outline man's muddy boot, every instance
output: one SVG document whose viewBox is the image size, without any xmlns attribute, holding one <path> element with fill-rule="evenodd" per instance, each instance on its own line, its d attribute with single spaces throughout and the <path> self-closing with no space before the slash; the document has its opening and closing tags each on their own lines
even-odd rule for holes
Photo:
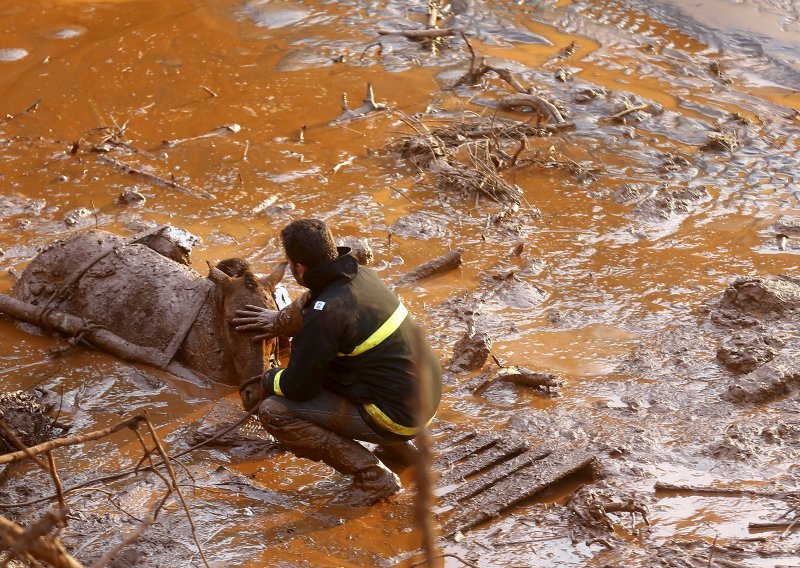
<svg viewBox="0 0 800 568">
<path fill-rule="evenodd" d="M 352 484 L 346 489 L 332 498 L 328 504 L 343 507 L 365 507 L 373 504 L 400 491 L 401 485 L 398 476 L 375 458 L 375 464 L 355 472 Z"/>
<path fill-rule="evenodd" d="M 275 396 L 264 400 L 259 408 L 259 419 L 266 430 L 297 456 L 325 463 L 344 475 L 353 475 L 353 482 L 349 488 L 331 500 L 332 505 L 353 507 L 364 507 L 397 493 L 401 488 L 399 478 L 381 463 L 375 455 L 357 442 L 298 417 L 288 409 Z"/>
</svg>

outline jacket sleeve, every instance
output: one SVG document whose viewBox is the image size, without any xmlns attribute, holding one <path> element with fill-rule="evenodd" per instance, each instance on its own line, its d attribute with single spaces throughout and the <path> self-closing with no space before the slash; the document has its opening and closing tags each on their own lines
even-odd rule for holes
<svg viewBox="0 0 800 568">
<path fill-rule="evenodd" d="M 337 309 L 336 302 L 315 302 L 304 316 L 302 329 L 293 337 L 289 363 L 285 369 L 270 369 L 262 378 L 262 385 L 267 396 L 275 394 L 294 400 L 301 401 L 315 397 L 321 390 L 330 369 L 330 364 L 336 357 L 339 351 L 340 339 L 346 331 L 347 315 L 342 313 L 341 308 Z M 318 304 L 323 304 L 322 309 L 317 309 Z"/>
</svg>

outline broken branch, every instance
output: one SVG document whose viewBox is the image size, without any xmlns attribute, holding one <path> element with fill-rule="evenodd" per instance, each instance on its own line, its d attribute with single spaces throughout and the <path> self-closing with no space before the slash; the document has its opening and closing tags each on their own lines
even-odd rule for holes
<svg viewBox="0 0 800 568">
<path fill-rule="evenodd" d="M 442 274 L 459 267 L 463 262 L 462 255 L 463 249 L 455 249 L 441 256 L 421 264 L 411 271 L 402 276 L 397 280 L 396 284 L 404 284 L 413 282 L 430 277 Z"/>
</svg>

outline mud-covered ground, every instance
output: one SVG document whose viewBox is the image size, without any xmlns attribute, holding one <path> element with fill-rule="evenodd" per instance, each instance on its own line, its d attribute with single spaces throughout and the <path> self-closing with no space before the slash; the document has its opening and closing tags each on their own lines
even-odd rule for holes
<svg viewBox="0 0 800 568">
<path fill-rule="evenodd" d="M 790 0 L 452 2 L 439 26 L 464 32 L 431 43 L 379 32 L 426 28 L 427 2 L 59 0 L 3 2 L 0 14 L 0 291 L 7 292 L 38 249 L 73 231 L 95 226 L 125 235 L 169 222 L 202 238 L 192 265 L 237 255 L 267 273 L 281 257 L 276 235 L 285 222 L 305 215 L 324 218 L 339 236 L 368 238 L 380 276 L 393 284 L 449 369 L 445 396 L 432 432 L 439 447 L 458 432 L 494 429 L 510 437 L 589 450 L 600 462 L 596 479 L 578 476 L 464 534 L 439 542 L 447 567 L 466 561 L 482 566 L 797 566 L 800 546 L 796 530 L 799 444 L 796 280 L 743 281 L 725 292 L 738 277 L 799 276 L 800 219 L 800 11 Z M 413 515 L 413 491 L 348 518 L 321 505 L 347 482 L 326 468 L 287 455 L 252 428 L 185 455 L 177 471 L 193 515 L 198 540 L 210 565 L 410 566 L 422 542 Z M 172 453 L 190 447 L 235 418 L 238 396 L 228 387 L 203 388 L 81 348 L 0 321 L 0 390 L 36 392 L 76 434 L 102 428 L 145 409 Z M 60 537 L 79 561 L 91 565 L 146 518 L 165 490 L 161 478 L 141 475 L 68 495 L 72 513 Z M 170 499 L 153 525 L 109 563 L 113 566 L 203 565 L 182 507 Z M 130 432 L 55 452 L 65 488 L 129 468 L 142 454 Z M 8 508 L 52 493 L 51 478 L 32 465 L 8 469 L 0 486 L 1 514 L 27 525 L 56 502 Z M 449 364 L 463 335 L 476 335 L 500 363 L 555 376 L 562 383 L 554 394 L 503 381 L 475 388 L 498 365 L 490 357 L 481 370 L 480 347 Z M 462 267 L 423 281 L 403 278 L 414 266 L 461 248 Z M 524 94 L 532 94 L 549 127 L 542 129 L 530 107 L 502 108 L 504 96 Z M 474 85 L 461 80 L 483 57 L 489 68 Z M 670 484 L 724 490 L 716 494 L 669 490 Z M 468 130 L 488 125 L 490 134 L 469 143 Z M 370 82 L 378 104 L 361 103 Z M 780 528 L 752 530 L 747 525 L 767 522 Z"/>
</svg>

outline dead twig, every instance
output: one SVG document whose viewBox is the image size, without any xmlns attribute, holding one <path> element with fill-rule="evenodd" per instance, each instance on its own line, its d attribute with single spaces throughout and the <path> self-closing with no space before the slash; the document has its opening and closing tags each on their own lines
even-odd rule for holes
<svg viewBox="0 0 800 568">
<path fill-rule="evenodd" d="M 114 481 L 140 472 L 149 471 L 150 467 L 138 469 L 147 456 L 143 456 L 135 468 L 126 471 L 97 478 L 87 481 L 69 488 L 64 489 L 65 494 L 80 490 L 84 490 L 93 484 Z M 65 438 L 49 442 L 39 446 L 45 446 L 53 442 L 61 441 L 57 447 L 61 447 L 88 440 L 82 438 L 91 436 L 90 440 L 96 439 L 103 436 L 95 435 L 101 432 L 108 432 L 104 435 L 129 427 L 132 420 L 142 421 L 145 417 L 137 415 L 132 418 L 101 431 L 71 438 Z M 181 457 L 224 436 L 240 426 L 256 412 L 259 407 L 255 407 L 236 423 L 207 439 L 170 457 L 174 459 Z M 24 507 L 52 500 L 57 497 L 55 494 L 45 497 L 25 502 L 12 504 L 6 503 L 0 503 L 0 509 L 6 509 Z M 0 462 L 0 465 L 19 460 L 8 460 L 8 462 Z M 76 440 L 80 442 L 63 443 L 69 440 Z M 7 454 L 0 457 L 1 459 L 13 454 Z M 160 466 L 160 461 L 155 464 Z"/>
<path fill-rule="evenodd" d="M 55 568 L 82 568 L 81 564 L 67 552 L 59 538 L 48 535 L 54 527 L 62 526 L 66 518 L 66 510 L 48 512 L 44 517 L 26 529 L 1 515 L 0 516 L 0 538 L 7 543 L 10 549 L 9 560 L 24 552 L 27 557 L 42 561 Z"/>
<path fill-rule="evenodd" d="M 6 114 L 5 119 L 3 123 L 13 120 L 27 113 L 35 111 L 38 107 L 42 99 L 38 97 L 36 100 L 23 110 L 15 114 Z"/>
<path fill-rule="evenodd" d="M 622 119 L 629 114 L 634 112 L 647 110 L 651 106 L 648 104 L 643 104 L 641 105 L 631 106 L 605 118 L 605 120 L 614 121 Z"/>
<path fill-rule="evenodd" d="M 207 133 L 180 139 L 168 140 L 163 141 L 161 145 L 162 148 L 171 148 L 183 143 L 210 138 L 219 137 L 232 133 L 237 133 L 241 131 L 241 125 L 234 123 L 229 124 L 218 127 Z"/>
<path fill-rule="evenodd" d="M 135 426 L 145 420 L 144 415 L 136 415 L 112 426 L 85 434 L 71 437 L 55 439 L 17 452 L 0 455 L 0 465 L 17 462 L 31 455 L 38 455 L 59 448 L 79 444 L 88 441 L 96 440 L 107 436 L 123 429 Z"/>
<path fill-rule="evenodd" d="M 384 36 L 401 36 L 410 39 L 434 39 L 444 37 L 448 37 L 456 35 L 459 31 L 449 28 L 444 28 L 440 29 L 430 29 L 408 30 L 378 30 L 377 34 Z"/>
<path fill-rule="evenodd" d="M 191 529 L 193 538 L 197 546 L 200 555 L 205 566 L 209 567 L 208 563 L 201 544 L 197 536 L 196 528 L 189 508 L 178 483 L 177 477 L 170 461 L 170 457 L 164 448 L 162 443 L 150 420 L 145 416 L 145 421 L 151 436 L 160 455 L 172 481 L 172 488 L 177 494 L 182 504 L 187 516 Z"/>
<path fill-rule="evenodd" d="M 159 513 L 172 493 L 169 489 L 160 502 L 153 510 L 148 518 L 143 521 L 120 542 L 105 553 L 98 561 L 93 564 L 91 568 L 102 568 L 108 564 L 119 552 L 137 540 L 146 529 L 154 523 Z"/>
</svg>

